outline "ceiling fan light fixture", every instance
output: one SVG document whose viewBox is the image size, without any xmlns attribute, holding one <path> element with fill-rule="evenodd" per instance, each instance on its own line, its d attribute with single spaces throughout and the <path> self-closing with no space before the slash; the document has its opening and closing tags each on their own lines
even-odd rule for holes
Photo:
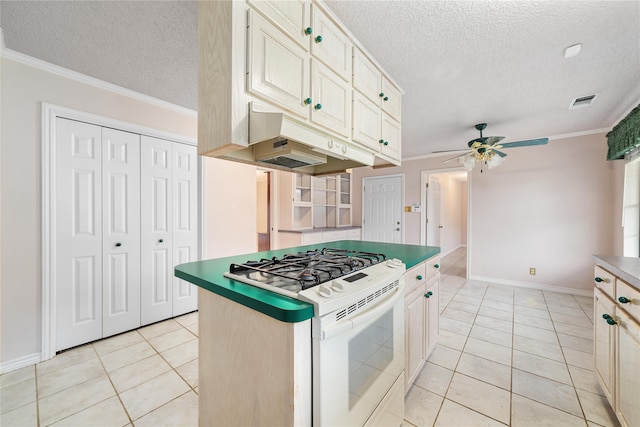
<svg viewBox="0 0 640 427">
<path fill-rule="evenodd" d="M 581 43 L 580 43 L 572 45 L 566 48 L 564 54 L 564 58 L 568 58 L 577 56 L 580 53 L 581 49 Z"/>
</svg>

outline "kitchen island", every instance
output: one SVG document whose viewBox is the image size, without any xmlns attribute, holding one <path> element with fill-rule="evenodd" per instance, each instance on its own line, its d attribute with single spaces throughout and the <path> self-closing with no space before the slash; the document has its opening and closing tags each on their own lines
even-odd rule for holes
<svg viewBox="0 0 640 427">
<path fill-rule="evenodd" d="M 440 248 L 434 247 L 355 241 L 337 241 L 196 262 L 175 266 L 176 276 L 199 286 L 199 425 L 253 425 L 306 426 L 312 424 L 312 380 L 311 319 L 314 315 L 314 305 L 224 277 L 231 263 L 240 263 L 255 259 L 278 257 L 291 253 L 326 248 L 331 248 L 381 253 L 404 261 L 408 270 L 439 254 Z"/>
</svg>

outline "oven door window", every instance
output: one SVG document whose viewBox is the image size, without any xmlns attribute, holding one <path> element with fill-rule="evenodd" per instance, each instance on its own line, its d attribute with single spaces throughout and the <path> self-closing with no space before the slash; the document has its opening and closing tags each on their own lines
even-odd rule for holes
<svg viewBox="0 0 640 427">
<path fill-rule="evenodd" d="M 393 312 L 390 310 L 373 323 L 350 340 L 348 345 L 349 363 L 349 408 L 352 409 L 361 399 L 367 395 L 367 391 L 385 374 L 393 360 Z"/>
</svg>

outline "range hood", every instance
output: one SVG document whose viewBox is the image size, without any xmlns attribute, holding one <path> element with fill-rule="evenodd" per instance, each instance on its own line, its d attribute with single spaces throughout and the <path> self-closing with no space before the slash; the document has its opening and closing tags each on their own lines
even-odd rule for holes
<svg viewBox="0 0 640 427">
<path fill-rule="evenodd" d="M 255 103 L 251 103 L 249 115 L 249 146 L 253 148 L 254 161 L 302 172 L 306 173 L 323 174 L 361 166 L 374 166 L 375 156 L 373 152 L 348 141 L 325 132 L 307 122 L 297 119 L 286 113 L 270 111 L 261 111 L 256 108 Z"/>
</svg>

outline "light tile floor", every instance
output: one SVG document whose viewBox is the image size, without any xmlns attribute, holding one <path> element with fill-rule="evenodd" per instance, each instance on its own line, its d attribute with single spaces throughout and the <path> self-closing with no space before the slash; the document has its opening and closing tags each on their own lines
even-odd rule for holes
<svg viewBox="0 0 640 427">
<path fill-rule="evenodd" d="M 441 339 L 406 398 L 405 426 L 619 426 L 594 377 L 592 349 L 592 298 L 467 280 L 451 273 L 463 274 L 455 264 L 467 256 L 457 251 L 441 260 L 442 281 L 440 290 L 441 318 Z M 197 312 L 63 352 L 47 362 L 0 375 L 0 426 L 180 426 L 197 426 L 197 362 Z"/>
<path fill-rule="evenodd" d="M 48 361 L 0 375 L 0 427 L 56 426 L 184 426 L 197 426 L 198 390 L 198 316 L 196 312 L 62 352 Z"/>
</svg>

